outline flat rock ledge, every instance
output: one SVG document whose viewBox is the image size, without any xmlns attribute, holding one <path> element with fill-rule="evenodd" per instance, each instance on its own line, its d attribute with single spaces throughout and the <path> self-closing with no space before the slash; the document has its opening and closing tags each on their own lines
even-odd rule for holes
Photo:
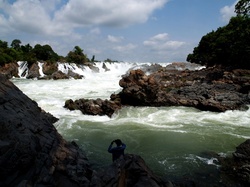
<svg viewBox="0 0 250 187">
<path fill-rule="evenodd" d="M 95 101 L 93 100 L 80 99 L 75 101 L 69 100 L 65 102 L 65 107 L 71 110 L 81 110 L 83 114 L 100 115 L 105 115 L 112 116 L 112 111 L 115 112 L 123 106 L 166 106 L 181 106 L 194 107 L 200 110 L 206 111 L 221 112 L 228 110 L 247 110 L 250 103 L 250 70 L 246 70 L 238 69 L 230 70 L 220 67 L 205 68 L 200 70 L 179 70 L 160 67 L 158 64 L 156 71 L 152 72 L 149 75 L 141 69 L 132 70 L 121 78 L 119 85 L 123 88 L 120 93 L 111 95 L 109 100 L 104 101 L 100 99 Z M 96 108 L 102 108 L 99 112 Z M 108 107 L 106 103 L 110 103 Z M 106 107 L 100 107 L 104 105 Z"/>
</svg>

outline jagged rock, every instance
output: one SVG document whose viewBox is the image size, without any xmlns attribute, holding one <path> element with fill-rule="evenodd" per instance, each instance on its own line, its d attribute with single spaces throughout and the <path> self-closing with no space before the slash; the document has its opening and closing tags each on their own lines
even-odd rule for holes
<svg viewBox="0 0 250 187">
<path fill-rule="evenodd" d="M 99 115 L 103 115 L 107 114 L 112 117 L 112 113 L 119 109 L 124 105 L 137 106 L 181 106 L 194 107 L 198 109 L 208 111 L 223 112 L 227 110 L 247 110 L 250 103 L 250 70 L 239 70 L 227 71 L 217 67 L 209 68 L 193 71 L 187 70 L 183 71 L 175 70 L 170 70 L 167 68 L 154 67 L 159 70 L 147 75 L 142 69 L 131 70 L 128 74 L 124 75 L 118 84 L 123 88 L 120 93 L 112 95 L 110 100 L 102 103 L 110 103 L 112 110 L 108 107 L 101 107 L 95 104 L 95 101 L 78 100 L 74 106 L 68 108 L 81 110 L 84 114 Z M 112 104 L 115 100 L 116 105 Z M 104 112 L 106 108 L 108 111 Z"/>
<path fill-rule="evenodd" d="M 70 110 L 80 110 L 83 114 L 94 115 L 106 115 L 110 117 L 111 117 L 114 112 L 121 108 L 120 102 L 108 100 L 96 99 L 97 100 L 89 99 L 79 99 L 74 101 L 70 99 L 66 101 L 64 107 L 69 109 Z"/>
<path fill-rule="evenodd" d="M 95 63 L 85 63 L 84 65 L 89 67 L 93 72 L 99 73 L 99 71 L 100 71 L 98 67 L 95 66 Z"/>
<path fill-rule="evenodd" d="M 136 155 L 129 154 L 125 154 L 123 158 L 116 160 L 113 164 L 101 171 L 96 175 L 99 177 L 92 181 L 92 186 L 96 186 L 115 187 L 113 186 L 122 187 L 172 187 L 173 185 L 172 183 L 168 181 L 164 181 L 155 175 L 147 166 L 145 162 L 140 156 Z"/>
<path fill-rule="evenodd" d="M 33 63 L 31 67 L 29 69 L 27 77 L 28 79 L 32 79 L 40 77 L 39 68 L 37 61 L 36 63 Z"/>
<path fill-rule="evenodd" d="M 119 83 L 123 90 L 118 94 L 121 99 L 121 103 L 124 105 L 141 106 L 184 106 L 195 107 L 202 110 L 207 110 L 221 112 L 228 110 L 232 110 L 245 108 L 250 103 L 249 90 L 246 89 L 249 88 L 250 76 L 237 76 L 232 72 L 225 72 L 223 69 L 209 68 L 198 71 L 190 71 L 188 70 L 182 71 L 162 69 L 147 76 L 142 70 L 132 70 L 129 75 L 123 77 Z M 244 70 L 245 74 L 250 75 L 250 71 Z M 229 77 L 229 73 L 232 78 L 225 78 L 225 74 Z"/>
<path fill-rule="evenodd" d="M 108 69 L 105 63 L 103 63 L 102 68 L 106 71 L 110 71 L 109 67 Z"/>
<path fill-rule="evenodd" d="M 70 70 L 68 72 L 68 76 L 73 78 L 76 79 L 81 79 L 85 77 L 82 75 L 80 75 Z"/>
<path fill-rule="evenodd" d="M 43 66 L 43 73 L 46 75 L 51 75 L 57 71 L 58 69 L 58 64 L 57 63 L 45 62 L 44 61 L 42 68 Z"/>
<path fill-rule="evenodd" d="M 64 73 L 63 72 L 59 70 L 59 71 L 54 72 L 51 76 L 51 78 L 55 80 L 62 79 L 69 79 L 69 76 Z"/>
<path fill-rule="evenodd" d="M 53 123 L 58 119 L 40 109 L 36 102 L 31 100 L 9 81 L 4 76 L 0 75 L 0 160 L 0 186 L 66 186 L 89 186 L 92 175 L 92 170 L 90 169 L 88 161 L 85 155 L 74 142 L 70 143 L 66 142 L 57 131 L 53 125 Z"/>
<path fill-rule="evenodd" d="M 232 153 L 233 157 L 225 158 L 227 159 L 222 160 L 222 169 L 221 169 L 223 173 L 227 178 L 228 181 L 232 184 L 236 183 L 239 187 L 249 186 L 250 184 L 250 139 L 248 139 L 237 147 L 236 146 L 236 150 L 233 154 Z"/>
<path fill-rule="evenodd" d="M 1 67 L 0 65 L 0 74 L 2 74 L 8 78 L 9 79 L 13 77 L 19 77 L 18 72 L 18 64 L 16 63 L 8 63 L 6 64 L 5 64 Z"/>
</svg>

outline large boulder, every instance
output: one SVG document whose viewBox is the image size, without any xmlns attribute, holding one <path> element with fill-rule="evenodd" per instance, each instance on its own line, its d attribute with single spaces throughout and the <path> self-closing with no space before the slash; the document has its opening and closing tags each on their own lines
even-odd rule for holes
<svg viewBox="0 0 250 187">
<path fill-rule="evenodd" d="M 250 71 L 245 70 L 243 75 L 238 72 L 243 70 L 238 70 L 237 74 L 233 71 L 229 72 L 219 68 L 209 68 L 196 71 L 185 70 L 185 71 L 162 69 L 147 76 L 142 70 L 133 70 L 126 76 L 121 79 L 119 83 L 123 90 L 118 94 L 121 99 L 121 103 L 124 105 L 141 106 L 182 106 L 195 107 L 199 109 L 219 112 L 223 112 L 227 110 L 246 109 L 248 104 L 250 104 L 250 91 L 249 93 Z"/>
<path fill-rule="evenodd" d="M 50 114 L 45 112 L 39 108 L 36 102 L 31 100 L 9 81 L 4 76 L 0 75 L 0 154 L 0 186 L 77 186 L 89 186 L 92 174 L 88 161 L 85 155 L 74 142 L 70 143 L 66 142 L 53 126 L 53 124 L 57 119 Z"/>
<path fill-rule="evenodd" d="M 29 79 L 39 78 L 40 76 L 38 63 L 36 62 L 37 63 L 33 63 L 29 69 L 27 77 Z"/>
<path fill-rule="evenodd" d="M 98 99 L 95 100 L 91 99 L 86 99 L 82 98 L 74 101 L 71 99 L 65 101 L 65 103 L 64 107 L 70 110 L 80 110 L 83 114 L 94 115 L 101 115 L 99 116 L 106 115 L 110 117 L 111 117 L 114 112 L 121 108 L 120 102 L 115 100 L 114 101 L 105 99 L 106 100 Z"/>
<path fill-rule="evenodd" d="M 16 63 L 6 63 L 8 64 L 4 64 L 3 66 L 0 66 L 0 74 L 3 74 L 4 75 L 9 79 L 13 77 L 19 77 L 18 72 L 18 64 Z"/>
<path fill-rule="evenodd" d="M 227 178 L 227 181 L 230 182 L 231 186 L 233 184 L 237 184 L 237 186 L 242 187 L 246 186 L 250 186 L 250 139 L 247 140 L 238 146 L 237 145 L 236 150 L 232 155 L 234 156 L 224 159 L 222 162 L 222 166 L 221 170 Z"/>
<path fill-rule="evenodd" d="M 43 73 L 46 75 L 51 75 L 57 71 L 58 69 L 58 64 L 56 63 L 47 62 L 45 61 L 42 66 L 43 68 Z"/>
<path fill-rule="evenodd" d="M 223 112 L 227 110 L 247 110 L 250 103 L 250 70 L 239 70 L 227 71 L 219 67 L 215 67 L 192 71 L 188 70 L 179 71 L 179 70 L 160 67 L 156 66 L 151 67 L 147 67 L 147 72 L 152 71 L 149 75 L 141 69 L 132 70 L 128 73 L 119 81 L 119 85 L 123 88 L 121 92 L 117 94 L 112 94 L 110 100 L 101 101 L 98 99 L 97 101 L 91 100 L 80 99 L 74 102 L 69 100 L 65 103 L 65 107 L 71 110 L 81 110 L 83 114 L 100 115 L 104 115 L 113 116 L 111 114 L 125 105 L 136 106 L 181 106 L 194 107 L 198 109 L 206 111 Z M 102 107 L 103 103 L 110 106 L 111 107 Z"/>
</svg>

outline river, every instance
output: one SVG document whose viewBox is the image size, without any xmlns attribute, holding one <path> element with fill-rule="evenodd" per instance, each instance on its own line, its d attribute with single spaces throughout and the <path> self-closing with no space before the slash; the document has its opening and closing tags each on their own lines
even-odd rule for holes
<svg viewBox="0 0 250 187">
<path fill-rule="evenodd" d="M 120 63 L 105 64 L 111 71 L 103 71 L 101 62 L 96 64 L 100 69 L 99 73 L 92 72 L 89 68 L 81 69 L 74 68 L 75 72 L 82 74 L 86 78 L 78 80 L 71 79 L 67 80 L 31 80 L 24 77 L 10 79 L 16 86 L 32 99 L 36 101 L 41 108 L 59 118 L 58 122 L 54 124 L 61 135 L 68 141 L 75 141 L 86 153 L 93 168 L 97 169 L 111 164 L 111 156 L 107 151 L 108 146 L 112 140 L 119 138 L 127 145 L 126 153 L 138 154 L 143 158 L 151 169 L 158 175 L 172 179 L 182 177 L 190 177 L 198 180 L 211 181 L 219 180 L 219 165 L 217 160 L 214 156 L 215 153 L 222 157 L 229 156 L 235 151 L 235 147 L 250 137 L 250 110 L 244 111 L 227 111 L 222 113 L 218 113 L 198 110 L 194 108 L 182 107 L 126 107 L 117 112 L 110 118 L 106 116 L 92 116 L 84 115 L 79 111 L 70 111 L 64 108 L 64 103 L 67 99 L 92 98 L 108 99 L 112 93 L 116 93 L 120 91 L 119 81 L 124 73 L 129 69 L 139 65 L 135 63 L 124 62 Z M 61 66 L 63 71 L 66 71 L 65 66 Z M 18 71 L 23 71 L 24 66 Z"/>
</svg>

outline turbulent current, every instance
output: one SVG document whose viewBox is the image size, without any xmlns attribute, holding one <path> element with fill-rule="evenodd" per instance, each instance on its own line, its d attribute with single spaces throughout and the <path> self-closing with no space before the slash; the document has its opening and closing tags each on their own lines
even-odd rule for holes
<svg viewBox="0 0 250 187">
<path fill-rule="evenodd" d="M 92 166 L 97 169 L 111 164 L 111 156 L 107 151 L 108 146 L 113 139 L 120 138 L 127 146 L 126 153 L 138 154 L 144 159 L 149 167 L 158 175 L 169 178 L 190 177 L 199 180 L 218 180 L 218 170 L 220 166 L 214 155 L 216 152 L 220 157 L 231 156 L 232 151 L 235 151 L 235 147 L 250 137 L 250 110 L 246 111 L 228 111 L 221 113 L 202 111 L 193 108 L 181 107 L 126 107 L 117 112 L 110 118 L 106 116 L 92 116 L 84 115 L 79 111 L 70 111 L 64 108 L 64 102 L 68 99 L 90 98 L 93 99 L 99 98 L 104 99 L 108 99 L 111 94 L 120 91 L 119 82 L 122 75 L 126 73 L 128 69 L 139 67 L 136 63 L 119 63 L 105 64 L 110 71 L 105 71 L 102 67 L 102 63 L 96 63 L 100 70 L 98 74 L 87 68 L 83 69 L 75 67 L 71 65 L 59 65 L 62 71 L 66 71 L 70 68 L 79 74 L 84 75 L 84 79 L 76 80 L 72 79 L 66 80 L 29 80 L 24 78 L 13 78 L 12 81 L 16 86 L 32 99 L 36 101 L 41 108 L 60 119 L 55 125 L 61 135 L 68 141 L 75 141 L 86 153 Z M 18 71 L 25 76 L 22 72 L 26 68 L 23 64 Z"/>
</svg>

